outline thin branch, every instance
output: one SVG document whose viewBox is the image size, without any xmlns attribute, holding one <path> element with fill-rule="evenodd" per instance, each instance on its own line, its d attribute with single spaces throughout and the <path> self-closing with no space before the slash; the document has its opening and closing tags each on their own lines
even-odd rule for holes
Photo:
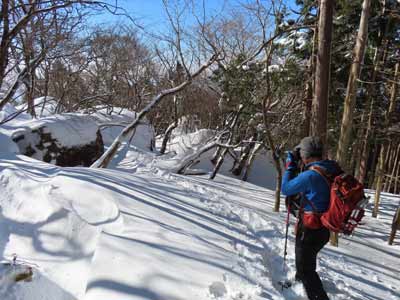
<svg viewBox="0 0 400 300">
<path fill-rule="evenodd" d="M 315 25 L 302 25 L 304 26 L 300 26 L 290 27 L 284 30 L 282 30 L 275 34 L 269 39 L 264 42 L 254 53 L 240 64 L 236 67 L 239 69 L 246 65 L 250 62 L 262 52 L 262 50 L 277 38 L 281 36 L 282 34 L 302 29 L 314 29 Z"/>
</svg>

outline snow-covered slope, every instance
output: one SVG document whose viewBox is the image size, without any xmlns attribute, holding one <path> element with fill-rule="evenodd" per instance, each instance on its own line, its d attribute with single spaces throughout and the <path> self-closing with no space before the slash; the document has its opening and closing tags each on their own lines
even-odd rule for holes
<svg viewBox="0 0 400 300">
<path fill-rule="evenodd" d="M 89 114 L 84 112 L 78 113 L 53 114 L 56 103 L 53 97 L 46 102 L 45 111 L 48 112 L 37 119 L 32 119 L 30 115 L 17 109 L 12 104 L 7 104 L 4 109 L 0 112 L 0 122 L 7 120 L 9 121 L 0 125 L 0 152 L 9 153 L 31 153 L 30 156 L 43 161 L 45 156 L 49 156 L 54 159 L 51 162 L 56 163 L 55 154 L 53 150 L 77 148 L 81 146 L 88 145 L 98 142 L 97 132 L 100 129 L 104 146 L 107 148 L 119 134 L 128 123 L 132 122 L 136 115 L 135 113 L 124 109 L 115 108 L 114 112 L 109 113 L 104 109 L 100 109 L 96 112 Z M 132 137 L 123 143 L 124 150 L 112 161 L 111 165 L 117 165 L 124 156 L 129 150 L 136 149 L 147 152 L 150 156 L 154 141 L 154 128 L 145 121 L 138 125 Z M 47 140 L 43 142 L 43 136 L 50 134 L 55 147 Z M 42 103 L 44 98 L 37 98 L 37 102 Z M 93 146 L 95 150 L 101 148 Z M 13 140 L 19 140 L 15 143 Z M 40 132 L 36 131 L 40 128 Z"/>
<path fill-rule="evenodd" d="M 11 300 L 140 300 L 147 299 L 156 300 L 219 299 L 223 300 L 292 299 L 306 299 L 301 285 L 295 284 L 292 288 L 282 291 L 277 281 L 294 278 L 294 219 L 291 223 L 287 263 L 283 265 L 284 230 L 285 211 L 272 214 L 274 192 L 261 186 L 274 187 L 274 173 L 265 156 L 260 156 L 252 175 L 259 185 L 242 182 L 234 178 L 218 174 L 216 181 L 210 181 L 204 176 L 187 177 L 170 173 L 184 158 L 197 150 L 213 133 L 205 130 L 192 134 L 174 136 L 167 155 L 160 156 L 148 150 L 153 130 L 145 124 L 135 132 L 134 145 L 124 148 L 113 161 L 113 169 L 61 168 L 17 154 L 10 139 L 15 130 L 30 121 L 24 114 L 0 127 L 0 140 L 5 143 L 0 146 L 0 255 L 4 261 L 0 265 L 0 299 Z M 399 200 L 398 196 L 382 195 L 382 212 L 377 220 L 367 216 L 363 227 L 359 228 L 353 237 L 341 239 L 340 248 L 326 247 L 321 253 L 319 267 L 322 279 L 332 300 L 357 299 L 391 300 L 400 298 L 399 259 L 400 241 L 395 239 L 395 246 L 387 246 L 386 241 L 395 207 Z M 126 114 L 110 116 L 99 114 L 92 116 L 98 124 L 125 121 L 132 116 Z M 197 167 L 209 172 L 211 151 L 204 156 Z M 109 127 L 105 132 L 107 145 L 121 127 Z M 222 174 L 228 174 L 231 163 L 228 158 L 222 169 Z M 15 281 L 28 274 L 33 271 L 32 281 Z M 13 107 L 7 107 L 0 119 L 14 113 Z M 66 140 L 71 138 L 59 123 L 55 122 Z"/>
<path fill-rule="evenodd" d="M 40 118 L 53 115 L 65 111 L 65 108 L 60 101 L 53 97 L 47 96 L 48 97 L 43 97 L 35 98 L 34 101 L 34 108 L 36 116 Z M 24 110 L 26 111 L 28 107 L 27 104 L 23 104 L 18 106 L 17 107 L 18 110 Z"/>
<path fill-rule="evenodd" d="M 99 188 L 77 176 L 70 176 L 68 171 L 22 156 L 17 157 L 13 155 L 3 155 L 0 164 L 0 204 L 1 208 L 0 219 L 0 251 L 3 258 L 9 258 L 15 254 L 18 260 L 26 261 L 45 273 L 48 280 L 54 282 L 54 286 L 61 286 L 55 292 L 59 296 L 60 290 L 64 290 L 66 295 L 73 295 L 77 298 L 84 296 L 91 261 L 101 230 L 109 223 L 118 222 L 119 211 L 108 190 Z M 24 297 L 14 299 L 44 299 L 33 295 L 42 295 L 44 291 L 39 291 L 28 298 Z M 21 291 L 25 296 L 25 287 L 31 290 L 30 283 L 15 291 L 18 295 Z M 67 296 L 63 298 L 54 298 L 51 288 L 47 299 L 74 299 Z M 41 278 L 37 287 L 35 279 L 32 284 L 39 290 L 43 290 Z M 7 299 L 9 290 L 5 290 L 3 295 L 0 299 Z M 101 198 L 96 194 L 101 193 Z"/>
<path fill-rule="evenodd" d="M 101 129 L 101 132 L 105 146 L 108 147 L 120 133 L 126 125 L 133 121 L 136 117 L 136 113 L 125 109 L 114 108 L 113 112 L 109 112 L 105 109 L 101 109 L 94 113 L 90 114 L 90 117 L 95 120 L 98 125 Z M 144 120 L 144 121 L 137 126 L 133 136 L 130 142 L 133 146 L 143 150 L 151 150 L 154 138 L 154 131 L 153 127 Z M 110 126 L 104 126 L 108 124 L 113 124 Z"/>
<path fill-rule="evenodd" d="M 0 290 L 0 299 L 36 300 L 41 299 L 119 300 L 140 299 L 178 300 L 197 299 L 304 299 L 304 292 L 299 284 L 282 292 L 277 284 L 277 280 L 294 277 L 293 225 L 289 234 L 289 250 L 287 264 L 283 265 L 284 226 L 285 212 L 272 213 L 273 191 L 223 176 L 214 181 L 201 177 L 188 177 L 142 169 L 111 170 L 79 168 L 59 168 L 19 156 L 2 154 L 0 161 L 0 204 L 2 208 L 0 232 L 0 251 L 3 257 L 10 259 L 16 253 L 18 266 L 32 266 L 34 273 L 33 281 L 14 284 L 9 279 L 9 269 L 0 268 L 0 277 L 7 282 Z M 341 239 L 340 248 L 328 246 L 321 252 L 319 268 L 324 285 L 333 300 L 358 299 L 393 300 L 400 297 L 399 259 L 400 241 L 396 238 L 394 247 L 387 246 L 385 239 L 389 235 L 391 217 L 398 197 L 384 194 L 382 201 L 383 212 L 378 219 L 372 219 L 369 213 L 365 218 L 365 224 L 353 237 Z"/>
</svg>

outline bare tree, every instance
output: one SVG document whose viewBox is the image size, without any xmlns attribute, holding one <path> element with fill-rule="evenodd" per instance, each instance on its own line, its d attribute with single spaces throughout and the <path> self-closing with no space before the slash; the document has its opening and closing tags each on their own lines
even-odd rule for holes
<svg viewBox="0 0 400 300">
<path fill-rule="evenodd" d="M 367 96 L 366 107 L 363 113 L 364 114 L 362 118 L 366 120 L 367 125 L 363 133 L 362 142 L 360 163 L 359 164 L 359 169 L 357 173 L 358 177 L 357 177 L 360 182 L 364 183 L 367 175 L 367 165 L 370 153 L 371 139 L 374 135 L 374 121 L 376 114 L 375 110 L 378 99 L 376 93 L 377 89 L 375 84 L 370 84 L 367 88 L 366 98 Z M 375 83 L 377 80 L 381 66 L 386 59 L 385 53 L 389 44 L 388 38 L 387 36 L 389 27 L 388 24 L 388 20 L 385 16 L 386 12 L 386 1 L 382 1 L 382 8 L 380 14 L 384 21 L 382 23 L 379 29 L 378 40 L 373 59 L 373 69 L 369 80 L 371 83 Z"/>
<path fill-rule="evenodd" d="M 239 120 L 239 117 L 244 107 L 243 105 L 240 105 L 235 113 L 234 113 L 230 122 L 227 129 L 228 133 L 227 142 L 228 145 L 232 144 L 234 137 L 234 130 L 236 127 Z M 221 147 L 222 149 L 214 168 L 210 176 L 210 179 L 214 179 L 216 175 L 221 167 L 223 163 L 225 155 L 229 152 L 227 147 Z"/>
<path fill-rule="evenodd" d="M 355 48 L 354 47 L 353 61 L 350 72 L 347 86 L 346 99 L 345 97 L 343 117 L 341 127 L 341 132 L 337 152 L 337 159 L 343 167 L 347 167 L 348 157 L 348 149 L 349 147 L 353 121 L 353 113 L 355 105 L 356 92 L 357 84 L 357 80 L 359 77 L 364 56 L 365 49 L 367 41 L 368 29 L 368 20 L 371 3 L 371 0 L 364 0 L 362 6 L 362 11 L 358 33 Z"/>
<path fill-rule="evenodd" d="M 161 91 L 158 95 L 154 97 L 150 103 L 142 110 L 137 114 L 135 120 L 126 127 L 124 129 L 114 141 L 108 149 L 96 162 L 92 164 L 91 168 L 99 167 L 103 168 L 107 168 L 108 165 L 117 152 L 122 142 L 132 134 L 139 123 L 151 109 L 152 109 L 168 95 L 172 95 L 182 90 L 191 83 L 193 79 L 197 77 L 213 63 L 214 63 L 218 56 L 212 56 L 209 61 L 204 64 L 198 69 L 194 73 L 190 74 L 189 78 L 179 85 L 170 89 Z"/>
<path fill-rule="evenodd" d="M 103 1 L 87 0 L 33 0 L 28 3 L 22 0 L 16 1 L 9 1 L 3 0 L 0 17 L 1 30 L 0 41 L 0 89 L 5 90 L 5 79 L 14 73 L 14 79 L 8 86 L 7 90 L 4 95 L 0 100 L 0 110 L 12 99 L 15 93 L 23 81 L 27 80 L 40 63 L 46 56 L 47 47 L 32 57 L 32 48 L 25 47 L 25 57 L 30 61 L 19 69 L 20 61 L 10 61 L 11 49 L 15 43 L 18 36 L 29 31 L 27 28 L 29 24 L 33 22 L 35 18 L 44 20 L 47 15 L 57 14 L 62 11 L 68 11 L 82 9 L 90 7 L 99 7 L 111 10 L 117 8 Z M 33 31 L 29 33 L 31 40 Z"/>
<path fill-rule="evenodd" d="M 330 56 L 332 33 L 332 25 L 334 0 L 320 0 L 318 32 L 318 46 L 316 67 L 315 80 L 315 93 L 313 101 L 312 118 L 312 125 L 311 129 L 313 135 L 320 136 L 325 145 L 326 144 L 327 132 L 329 85 L 330 71 Z"/>
<path fill-rule="evenodd" d="M 179 120 L 178 111 L 178 106 L 183 99 L 180 99 L 181 97 L 175 94 L 173 97 L 173 120 L 171 124 L 169 125 L 165 131 L 160 150 L 160 154 L 164 154 L 166 150 L 167 144 L 174 129 L 177 128 Z M 178 62 L 176 65 L 176 70 L 173 75 L 172 81 L 173 85 L 178 85 L 183 82 L 184 76 L 182 68 L 178 60 Z"/>
<path fill-rule="evenodd" d="M 373 211 L 372 216 L 376 218 L 379 210 L 380 196 L 382 188 L 385 168 L 385 157 L 390 155 L 388 153 L 390 149 L 390 145 L 387 141 L 383 141 L 380 152 L 377 174 L 377 181 L 375 194 L 374 201 L 374 207 Z M 398 88 L 399 68 L 399 62 L 396 63 L 395 69 L 394 80 L 392 85 L 392 89 L 390 97 L 390 101 L 389 106 L 386 112 L 385 118 L 385 122 L 384 126 L 385 130 L 389 127 L 390 122 L 390 118 L 394 113 L 396 108 L 397 92 Z"/>
</svg>

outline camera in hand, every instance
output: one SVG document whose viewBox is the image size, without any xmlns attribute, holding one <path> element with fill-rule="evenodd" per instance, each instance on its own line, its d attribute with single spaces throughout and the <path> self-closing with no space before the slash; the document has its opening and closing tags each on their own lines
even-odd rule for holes
<svg viewBox="0 0 400 300">
<path fill-rule="evenodd" d="M 301 161 L 300 148 L 295 148 L 292 152 L 294 157 L 297 162 L 300 161 Z"/>
</svg>

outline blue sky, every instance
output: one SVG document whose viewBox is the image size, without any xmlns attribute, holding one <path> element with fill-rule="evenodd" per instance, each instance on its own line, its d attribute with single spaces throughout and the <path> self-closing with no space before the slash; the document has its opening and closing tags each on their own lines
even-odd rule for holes
<svg viewBox="0 0 400 300">
<path fill-rule="evenodd" d="M 140 23 L 144 24 L 151 27 L 154 26 L 153 30 L 154 29 L 162 30 L 165 25 L 166 19 L 166 15 L 163 7 L 162 0 L 118 0 L 118 6 L 123 7 L 133 18 L 138 19 Z M 221 12 L 225 7 L 224 3 L 227 3 L 235 5 L 237 2 L 237 0 L 206 0 L 206 10 L 211 13 L 214 12 Z M 112 24 L 119 21 L 126 22 L 127 20 L 122 17 L 116 16 L 110 14 L 107 13 L 93 17 L 93 21 L 108 24 L 108 23 Z M 115 3 L 115 0 L 108 0 L 109 3 Z M 200 3 L 202 1 L 197 1 Z"/>
<path fill-rule="evenodd" d="M 167 26 L 167 19 L 162 0 L 117 0 L 118 5 L 126 10 L 128 14 L 137 20 L 141 25 L 145 25 L 147 30 L 154 32 L 163 32 Z M 206 12 L 210 15 L 214 15 L 218 13 L 223 13 L 237 5 L 241 2 L 246 2 L 246 0 L 205 0 Z M 120 16 L 116 16 L 109 13 L 105 13 L 91 18 L 94 23 L 101 23 L 107 25 L 112 25 L 121 22 L 129 22 L 127 18 Z M 185 20 L 185 25 L 189 25 L 195 22 L 193 16 L 188 16 L 187 20 Z M 195 3 L 201 7 L 202 0 L 195 0 Z M 285 2 L 294 5 L 294 0 L 288 0 Z M 106 0 L 114 5 L 116 0 Z M 182 4 L 185 0 L 181 0 Z M 260 0 L 267 2 L 268 0 Z M 181 1 L 179 0 L 173 0 L 176 1 Z"/>
</svg>

